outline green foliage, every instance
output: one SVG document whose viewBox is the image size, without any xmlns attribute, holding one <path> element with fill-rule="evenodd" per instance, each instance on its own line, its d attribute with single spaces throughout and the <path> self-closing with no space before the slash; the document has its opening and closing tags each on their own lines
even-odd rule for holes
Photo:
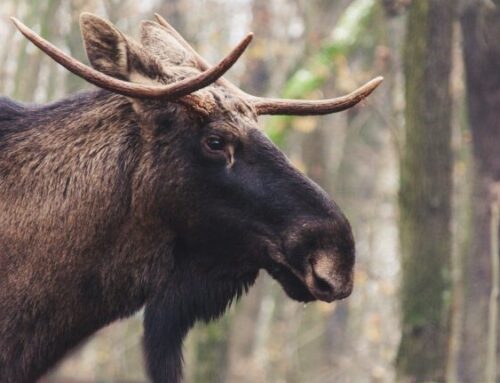
<svg viewBox="0 0 500 383">
<path fill-rule="evenodd" d="M 359 42 L 371 34 L 366 33 L 373 15 L 375 0 L 356 0 L 351 4 L 332 32 L 332 39 L 324 42 L 322 48 L 312 56 L 292 75 L 285 85 L 281 96 L 285 98 L 305 98 L 310 97 L 321 88 L 331 76 L 337 74 L 337 63 L 345 62 L 359 46 Z M 270 119 L 266 126 L 266 131 L 271 139 L 279 146 L 283 145 L 287 132 L 290 128 L 295 117 L 285 116 L 278 116 Z"/>
</svg>

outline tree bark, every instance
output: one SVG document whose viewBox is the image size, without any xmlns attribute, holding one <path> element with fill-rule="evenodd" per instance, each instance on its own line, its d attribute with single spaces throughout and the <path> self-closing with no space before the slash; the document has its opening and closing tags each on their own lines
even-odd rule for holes
<svg viewBox="0 0 500 383">
<path fill-rule="evenodd" d="M 461 24 L 463 35 L 463 48 L 466 76 L 468 114 L 472 138 L 473 159 L 475 172 L 471 207 L 472 233 L 469 253 L 465 261 L 464 276 L 466 285 L 464 301 L 468 303 L 465 306 L 463 330 L 463 343 L 460 359 L 459 378 L 465 382 L 481 381 L 486 379 L 486 364 L 489 299 L 492 288 L 491 269 L 491 244 L 489 228 L 491 220 L 491 209 L 494 197 L 492 191 L 494 184 L 500 180 L 500 156 L 498 151 L 500 142 L 500 46 L 497 39 L 500 34 L 500 4 L 498 0 L 488 2 L 476 0 L 465 0 L 461 11 Z"/>
<path fill-rule="evenodd" d="M 450 229 L 452 180 L 451 125 L 451 98 L 449 90 L 449 80 L 451 69 L 452 30 L 454 1 L 430 0 L 426 1 L 413 1 L 410 7 L 404 56 L 406 88 L 406 111 L 405 144 L 401 160 L 401 173 L 399 201 L 400 209 L 400 240 L 402 259 L 401 301 L 402 319 L 402 336 L 396 363 L 398 379 L 402 381 L 445 381 L 448 336 L 449 288 L 449 265 L 451 254 L 451 233 Z"/>
</svg>

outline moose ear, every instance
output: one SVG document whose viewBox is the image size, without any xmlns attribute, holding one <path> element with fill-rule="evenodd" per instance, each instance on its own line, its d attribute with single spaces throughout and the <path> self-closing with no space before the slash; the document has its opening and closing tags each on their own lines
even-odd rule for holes
<svg viewBox="0 0 500 383">
<path fill-rule="evenodd" d="M 101 18 L 89 13 L 83 13 L 80 17 L 80 25 L 85 48 L 91 65 L 97 70 L 103 73 L 123 80 L 130 81 L 139 79 L 139 82 L 147 82 L 154 81 L 162 71 L 161 64 L 139 44 L 128 38 L 112 24 Z M 137 74 L 142 76 L 133 76 Z"/>
<path fill-rule="evenodd" d="M 195 61 L 190 52 L 189 52 L 178 42 L 176 38 L 169 33 L 166 29 L 157 23 L 152 21 L 142 21 L 141 26 L 141 44 L 153 55 L 169 65 L 186 66 L 195 66 Z"/>
<path fill-rule="evenodd" d="M 128 45 L 126 37 L 115 27 L 110 23 L 90 13 L 82 13 L 80 17 L 80 26 L 85 48 L 91 65 L 97 70 L 108 75 L 122 79 L 127 80 L 129 76 L 128 49 Z"/>
</svg>

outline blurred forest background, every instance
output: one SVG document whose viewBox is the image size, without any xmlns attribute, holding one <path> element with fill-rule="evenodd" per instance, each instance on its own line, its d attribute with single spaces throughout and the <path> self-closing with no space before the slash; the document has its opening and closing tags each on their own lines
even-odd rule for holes
<svg viewBox="0 0 500 383">
<path fill-rule="evenodd" d="M 261 120 L 262 126 L 298 167 L 325 188 L 346 213 L 354 227 L 357 246 L 355 289 L 350 299 L 333 304 L 315 303 L 304 306 L 288 299 L 280 287 L 262 272 L 255 287 L 217 323 L 196 326 L 186 341 L 186 382 L 284 382 L 293 383 L 425 381 L 471 382 L 499 382 L 500 365 L 498 346 L 500 151 L 500 1 L 494 0 L 4 0 L 0 2 L 0 94 L 28 102 L 48 102 L 91 87 L 55 64 L 19 34 L 7 18 L 14 15 L 73 56 L 86 63 L 77 19 L 82 11 L 90 11 L 110 20 L 130 36 L 137 36 L 141 19 L 152 19 L 155 11 L 166 17 L 211 63 L 224 55 L 248 30 L 256 32 L 254 43 L 228 76 L 245 90 L 260 95 L 311 98 L 331 97 L 347 93 L 375 75 L 383 75 L 386 81 L 369 99 L 350 111 L 327 117 L 276 117 Z M 70 355 L 43 382 L 145 382 L 141 352 L 142 312 L 104 329 Z"/>
</svg>

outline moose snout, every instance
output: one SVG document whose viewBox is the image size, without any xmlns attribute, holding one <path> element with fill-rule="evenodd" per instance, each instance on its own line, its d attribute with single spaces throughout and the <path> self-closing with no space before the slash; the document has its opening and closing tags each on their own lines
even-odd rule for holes
<svg viewBox="0 0 500 383">
<path fill-rule="evenodd" d="M 308 297 L 304 296 L 300 299 L 307 300 L 318 300 L 329 302 L 346 298 L 352 293 L 353 285 L 353 273 L 355 261 L 355 244 L 353 234 L 347 218 L 333 204 L 333 208 L 328 211 L 329 214 L 318 219 L 310 219 L 310 217 L 297 221 L 286 233 L 286 239 L 283 247 L 285 255 L 284 264 L 301 282 L 303 287 L 307 290 Z"/>
<path fill-rule="evenodd" d="M 351 294 L 353 287 L 353 272 L 352 267 L 345 264 L 340 258 L 342 256 L 334 251 L 323 250 L 319 250 L 310 255 L 308 265 L 307 263 L 304 278 L 308 289 L 314 297 L 322 301 L 330 302 L 346 298 Z"/>
</svg>

